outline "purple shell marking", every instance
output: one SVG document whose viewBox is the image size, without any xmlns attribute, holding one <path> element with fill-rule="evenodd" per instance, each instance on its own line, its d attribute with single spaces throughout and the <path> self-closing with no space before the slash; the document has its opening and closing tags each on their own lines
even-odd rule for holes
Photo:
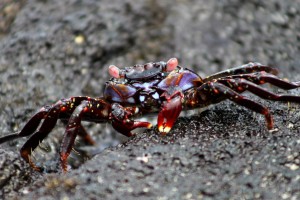
<svg viewBox="0 0 300 200">
<path fill-rule="evenodd" d="M 164 79 L 158 84 L 158 88 L 162 89 L 166 89 L 170 87 L 171 86 L 178 86 L 184 91 L 197 86 L 200 81 L 201 83 L 201 79 L 197 74 L 193 73 L 189 70 L 185 70 L 179 72 L 178 71 L 174 71 L 172 72 Z"/>
<path fill-rule="evenodd" d="M 127 103 L 132 104 L 136 103 L 134 98 L 133 97 L 136 93 L 137 92 L 136 88 L 133 87 L 129 85 L 121 84 L 115 84 L 107 83 L 104 92 L 104 97 L 109 100 L 116 102 L 123 103 Z"/>
</svg>

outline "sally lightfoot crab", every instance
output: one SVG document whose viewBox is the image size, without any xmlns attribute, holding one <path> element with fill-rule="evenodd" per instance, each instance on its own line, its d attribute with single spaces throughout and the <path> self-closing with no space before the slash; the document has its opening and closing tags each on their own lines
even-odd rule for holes
<svg viewBox="0 0 300 200">
<path fill-rule="evenodd" d="M 288 82 L 277 77 L 278 70 L 258 63 L 251 63 L 214 74 L 203 79 L 193 71 L 179 66 L 176 58 L 172 58 L 167 62 L 158 62 L 132 66 L 121 69 L 113 65 L 109 67 L 109 72 L 112 77 L 106 84 L 103 96 L 99 98 L 81 97 L 73 97 L 66 99 L 62 99 L 52 105 L 41 108 L 27 123 L 19 133 L 6 136 L 0 139 L 1 143 L 17 138 L 32 135 L 20 150 L 22 158 L 26 160 L 34 169 L 40 171 L 41 169 L 34 164 L 31 159 L 31 153 L 53 129 L 58 119 L 66 124 L 66 129 L 60 150 L 60 157 L 62 169 L 67 171 L 67 159 L 74 144 L 75 139 L 78 135 L 89 144 L 94 144 L 94 142 L 83 127 L 80 121 L 87 121 L 99 123 L 107 122 L 111 123 L 114 129 L 127 136 L 132 136 L 131 130 L 142 127 L 150 128 L 152 125 L 148 122 L 135 121 L 134 117 L 151 113 L 158 113 L 157 123 L 159 132 L 165 134 L 169 132 L 183 109 L 193 109 L 205 107 L 211 104 L 215 104 L 228 99 L 239 105 L 243 106 L 253 111 L 261 114 L 265 117 L 268 129 L 273 129 L 273 119 L 267 107 L 240 94 L 246 90 L 262 98 L 275 101 L 292 102 L 300 103 L 300 96 L 277 94 L 269 91 L 259 85 L 269 83 L 282 89 L 287 90 L 294 89 L 300 87 L 300 82 Z"/>
</svg>

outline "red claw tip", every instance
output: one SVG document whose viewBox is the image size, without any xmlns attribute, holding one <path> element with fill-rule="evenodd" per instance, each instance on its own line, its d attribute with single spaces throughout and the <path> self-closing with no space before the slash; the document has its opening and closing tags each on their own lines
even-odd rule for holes
<svg viewBox="0 0 300 200">
<path fill-rule="evenodd" d="M 169 131 L 170 133 L 171 127 L 160 125 L 158 128 L 159 132 L 163 135 L 166 135 Z"/>
<path fill-rule="evenodd" d="M 181 100 L 181 96 L 177 96 L 164 103 L 164 104 L 161 111 L 159 112 L 157 120 L 158 130 L 164 135 L 166 135 L 171 129 L 176 121 L 178 117 L 181 112 L 182 108 Z"/>
<path fill-rule="evenodd" d="M 172 71 L 178 66 L 178 62 L 177 58 L 172 58 L 168 60 L 167 63 L 166 71 Z"/>
<path fill-rule="evenodd" d="M 109 68 L 109 73 L 112 77 L 116 78 L 120 78 L 120 74 L 119 76 L 120 72 L 120 69 L 114 65 L 110 65 Z"/>
</svg>

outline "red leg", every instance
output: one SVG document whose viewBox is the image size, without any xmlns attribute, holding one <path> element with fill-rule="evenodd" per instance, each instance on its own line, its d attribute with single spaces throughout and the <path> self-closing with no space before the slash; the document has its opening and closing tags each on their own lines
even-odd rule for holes
<svg viewBox="0 0 300 200">
<path fill-rule="evenodd" d="M 300 82 L 289 82 L 281 79 L 276 76 L 269 74 L 265 72 L 260 72 L 256 73 L 248 74 L 229 76 L 231 77 L 225 77 L 216 81 L 221 82 L 224 84 L 228 85 L 231 83 L 226 84 L 226 81 L 230 79 L 245 79 L 254 83 L 258 85 L 262 84 L 269 83 L 282 89 L 287 90 L 298 88 L 300 87 Z"/>
<path fill-rule="evenodd" d="M 30 119 L 19 133 L 8 135 L 1 138 L 0 139 L 0 144 L 20 137 L 25 137 L 30 135 L 35 132 L 39 125 L 42 119 L 44 119 L 51 107 L 50 106 L 46 106 L 42 108 Z"/>
<path fill-rule="evenodd" d="M 124 107 L 117 103 L 113 103 L 112 105 L 112 109 L 110 117 L 113 128 L 122 134 L 128 137 L 133 136 L 133 132 L 132 134 L 131 131 L 137 128 L 151 128 L 152 124 L 148 122 L 135 121 L 131 119 L 130 118 L 135 115 L 139 114 L 141 112 L 138 107 L 132 106 L 134 107 Z"/>
<path fill-rule="evenodd" d="M 78 135 L 83 139 L 85 143 L 91 145 L 95 145 L 96 143 L 92 138 L 87 132 L 83 126 L 81 125 L 77 128 L 79 129 L 78 131 Z M 62 120 L 61 121 L 67 126 L 68 124 L 68 120 L 64 120 L 66 119 Z"/>
<path fill-rule="evenodd" d="M 130 131 L 136 128 L 143 127 L 151 128 L 151 124 L 147 122 L 139 122 L 131 120 L 130 117 L 136 114 L 136 109 L 138 108 L 132 107 L 124 108 L 117 103 L 111 105 L 105 101 L 101 99 L 89 99 L 86 101 L 82 101 L 80 105 L 76 107 L 69 120 L 66 129 L 62 143 L 60 151 L 60 155 L 61 163 L 63 171 L 67 172 L 67 159 L 69 156 L 77 136 L 78 135 L 83 133 L 85 137 L 86 135 L 82 131 L 81 121 L 85 120 L 97 122 L 104 122 L 111 121 L 114 128 L 121 133 L 127 136 L 132 136 Z"/>
<path fill-rule="evenodd" d="M 198 96 L 202 99 L 203 103 L 217 103 L 223 100 L 228 99 L 255 112 L 259 113 L 264 115 L 266 120 L 268 129 L 272 129 L 273 127 L 273 119 L 268 109 L 259 103 L 256 102 L 241 95 L 235 91 L 224 85 L 220 83 L 214 82 L 208 82 L 200 86 L 197 90 Z"/>
<path fill-rule="evenodd" d="M 34 165 L 31 159 L 31 153 L 42 141 L 51 131 L 54 127 L 56 123 L 58 118 L 64 118 L 68 117 L 70 112 L 72 112 L 79 102 L 89 97 L 74 97 L 69 99 L 63 99 L 59 101 L 55 104 L 51 106 L 46 106 L 42 108 L 29 120 L 21 131 L 17 134 L 13 134 L 0 138 L 0 143 L 15 139 L 20 137 L 24 137 L 32 135 L 29 139 L 23 146 L 20 150 L 21 155 L 23 159 L 27 162 L 36 170 L 41 171 L 41 169 Z M 42 120 L 43 120 L 41 127 L 37 130 L 38 127 Z"/>
<path fill-rule="evenodd" d="M 168 88 L 168 90 L 164 92 L 164 93 L 160 96 L 166 100 L 162 103 L 162 105 L 161 110 L 158 115 L 157 122 L 159 132 L 160 132 L 164 135 L 168 133 L 171 129 L 176 121 L 182 110 L 182 100 L 184 96 L 180 87 L 174 86 L 173 86 Z"/>
<path fill-rule="evenodd" d="M 217 81 L 227 86 L 240 93 L 247 90 L 256 95 L 262 98 L 270 100 L 277 101 L 293 102 L 300 103 L 300 96 L 290 95 L 286 95 L 276 94 L 269 91 L 251 82 L 244 79 L 230 79 L 226 80 L 221 80 Z M 288 83 L 283 82 L 286 84 L 283 86 L 287 87 L 288 86 L 292 87 L 297 86 L 292 84 L 288 85 Z"/>
<path fill-rule="evenodd" d="M 237 67 L 223 71 L 220 72 L 207 77 L 202 81 L 206 82 L 211 81 L 211 80 L 221 78 L 228 76 L 236 75 L 241 74 L 246 74 L 263 71 L 269 73 L 274 74 L 274 75 L 278 74 L 278 70 L 274 68 L 263 65 L 259 63 L 250 63 Z"/>
<path fill-rule="evenodd" d="M 59 113 L 59 108 L 60 102 L 59 102 L 53 106 L 45 116 L 45 119 L 38 131 L 33 134 L 26 142 L 23 146 L 20 151 L 22 158 L 31 165 L 31 167 L 38 171 L 41 171 L 42 169 L 38 167 L 32 162 L 31 157 L 30 157 L 32 152 L 42 141 L 51 131 L 54 127 L 57 121 Z M 33 131 L 35 131 L 32 129 L 28 129 Z M 25 128 L 28 127 L 26 124 Z M 20 132 L 22 133 L 24 129 Z"/>
<path fill-rule="evenodd" d="M 67 163 L 66 165 L 67 159 L 71 151 L 75 141 L 77 135 L 80 129 L 81 125 L 82 116 L 84 112 L 84 109 L 88 107 L 89 102 L 87 101 L 83 101 L 80 105 L 76 107 L 69 120 L 67 126 L 62 142 L 60 150 L 60 156 L 62 168 L 65 171 L 67 171 Z"/>
<path fill-rule="evenodd" d="M 30 135 L 34 133 L 40 124 L 43 119 L 45 119 L 49 112 L 53 107 L 48 105 L 41 108 L 37 113 L 32 116 L 30 120 L 26 123 L 22 130 L 18 133 L 5 136 L 1 138 L 0 139 L 0 144 L 20 137 L 25 137 Z M 74 107 L 83 100 L 89 98 L 87 97 L 73 97 L 69 99 L 63 99 L 57 103 L 56 102 L 57 106 L 61 106 L 64 108 L 58 111 L 62 113 L 72 112 L 73 108 L 71 107 Z"/>
</svg>

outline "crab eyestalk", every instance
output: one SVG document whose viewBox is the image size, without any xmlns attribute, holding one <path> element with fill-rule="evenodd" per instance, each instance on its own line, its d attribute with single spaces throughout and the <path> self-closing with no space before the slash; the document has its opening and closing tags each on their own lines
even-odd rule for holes
<svg viewBox="0 0 300 200">
<path fill-rule="evenodd" d="M 177 58 L 172 58 L 168 60 L 166 64 L 166 69 L 164 69 L 168 72 L 171 72 L 172 71 L 178 66 L 178 62 Z"/>
<path fill-rule="evenodd" d="M 114 65 L 110 65 L 108 69 L 110 76 L 116 79 L 127 77 L 133 79 L 138 79 L 150 77 L 159 73 L 160 72 L 170 72 L 174 70 L 178 65 L 178 59 L 176 58 L 170 58 L 166 63 L 162 61 L 161 62 L 153 63 L 149 63 L 142 65 L 136 65 L 132 67 L 125 67 L 125 69 L 121 69 Z"/>
<path fill-rule="evenodd" d="M 121 71 L 118 67 L 114 65 L 110 65 L 109 68 L 108 73 L 109 71 L 110 76 L 112 76 L 114 78 L 118 79 L 124 77 L 124 76 L 121 72 Z"/>
</svg>

